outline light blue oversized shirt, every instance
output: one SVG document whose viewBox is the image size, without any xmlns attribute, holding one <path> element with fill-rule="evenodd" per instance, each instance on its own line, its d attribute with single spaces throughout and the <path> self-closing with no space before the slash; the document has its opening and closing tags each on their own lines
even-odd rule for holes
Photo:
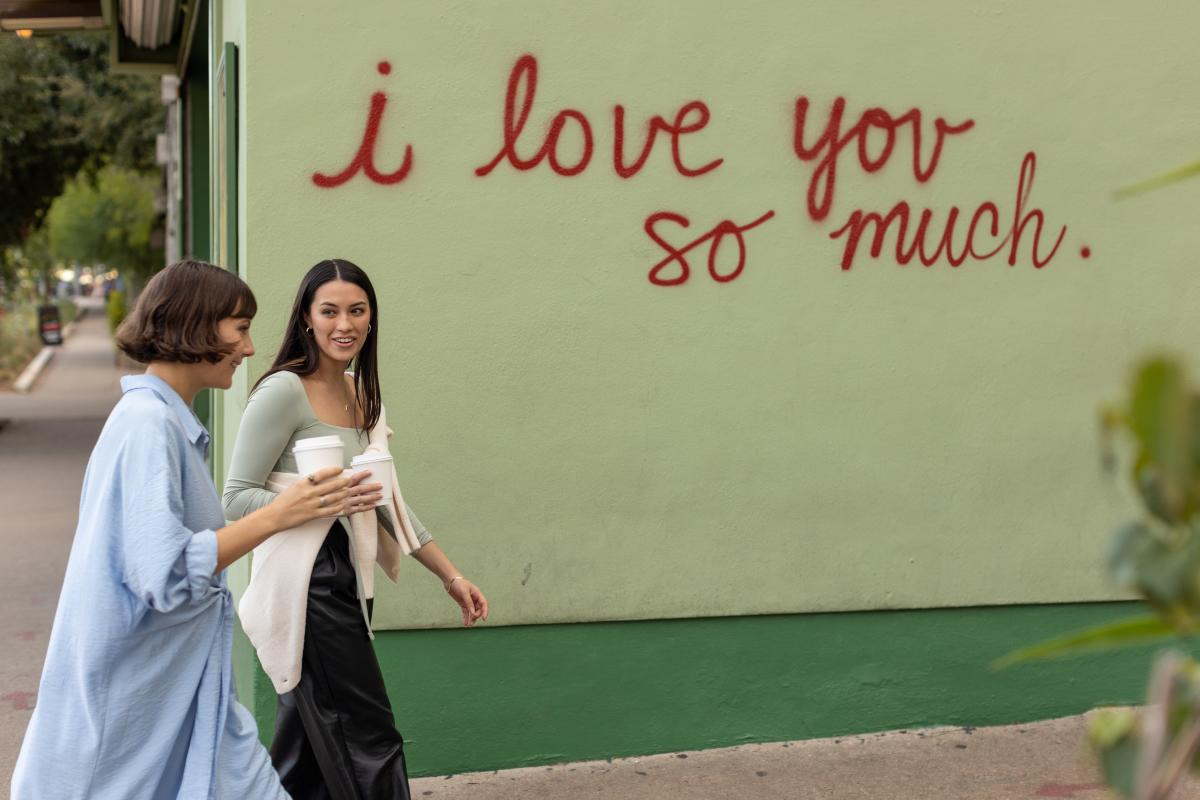
<svg viewBox="0 0 1200 800">
<path fill-rule="evenodd" d="M 224 525 L 222 506 L 204 461 L 210 438 L 185 402 L 163 380 L 145 375 L 122 378 L 123 395 L 106 422 L 88 464 L 78 521 L 36 703 L 12 780 L 13 800 L 214 798 L 268 800 L 287 797 L 258 738 L 253 718 L 234 696 L 231 661 L 233 604 L 223 572 L 214 576 L 217 560 L 216 530 Z"/>
</svg>

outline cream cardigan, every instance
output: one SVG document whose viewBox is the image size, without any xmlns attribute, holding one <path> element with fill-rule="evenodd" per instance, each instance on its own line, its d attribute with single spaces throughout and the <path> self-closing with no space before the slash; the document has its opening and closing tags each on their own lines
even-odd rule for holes
<svg viewBox="0 0 1200 800">
<path fill-rule="evenodd" d="M 283 694 L 295 688 L 301 680 L 308 589 L 315 558 L 331 526 L 331 518 L 319 518 L 270 537 L 253 550 L 250 582 L 237 607 L 241 623 L 277 693 Z M 390 512 L 397 522 L 394 539 L 379 522 L 374 509 L 346 517 L 339 517 L 350 533 L 349 540 L 360 600 L 369 635 L 373 638 L 366 612 L 366 599 L 374 597 L 374 563 L 378 563 L 390 580 L 396 582 L 402 556 L 411 554 L 421 547 L 410 522 L 393 467 Z M 387 439 L 392 435 L 381 409 L 379 421 L 368 435 L 369 442 L 363 453 L 389 453 Z M 264 488 L 279 493 L 301 477 L 293 473 L 272 472 Z"/>
</svg>

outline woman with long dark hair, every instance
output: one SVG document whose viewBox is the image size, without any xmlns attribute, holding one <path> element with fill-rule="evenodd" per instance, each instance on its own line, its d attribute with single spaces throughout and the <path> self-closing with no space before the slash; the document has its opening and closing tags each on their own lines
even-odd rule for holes
<svg viewBox="0 0 1200 800">
<path fill-rule="evenodd" d="M 404 502 L 392 473 L 392 502 L 375 509 L 383 484 L 362 482 L 351 488 L 350 513 L 333 522 L 303 526 L 274 538 L 270 549 L 256 549 L 250 586 L 239 609 L 243 624 L 280 696 L 271 756 L 284 786 L 296 798 L 332 798 L 339 800 L 410 798 L 402 739 L 397 730 L 371 640 L 374 561 L 394 580 L 400 554 L 410 553 L 442 581 L 444 589 L 459 606 L 465 627 L 487 617 L 487 601 L 479 589 L 459 573 Z M 234 520 L 274 500 L 275 490 L 299 479 L 293 448 L 298 440 L 330 436 L 343 444 L 344 466 L 363 452 L 387 455 L 387 429 L 377 370 L 380 315 L 374 288 L 363 270 L 345 260 L 325 260 L 312 267 L 300 283 L 278 354 L 251 394 L 240 426 L 224 494 L 225 515 Z"/>
<path fill-rule="evenodd" d="M 123 395 L 110 414 L 88 462 L 76 529 L 33 714 L 11 782 L 15 800 L 58 798 L 257 798 L 279 800 L 286 798 L 248 711 L 238 703 L 233 690 L 231 654 L 233 606 L 224 568 L 280 531 L 346 512 L 349 498 L 362 492 L 331 467 L 295 484 L 238 521 L 226 524 L 206 460 L 210 436 L 190 408 L 194 396 L 203 388 L 228 389 L 240 362 L 255 351 L 248 331 L 257 306 L 249 287 L 231 272 L 203 262 L 181 260 L 153 276 L 115 336 L 118 348 L 147 367 L 145 374 L 121 378 Z"/>
</svg>

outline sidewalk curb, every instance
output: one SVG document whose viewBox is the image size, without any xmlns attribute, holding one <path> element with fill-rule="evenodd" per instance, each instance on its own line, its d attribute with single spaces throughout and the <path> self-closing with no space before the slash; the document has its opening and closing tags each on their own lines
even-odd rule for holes
<svg viewBox="0 0 1200 800">
<path fill-rule="evenodd" d="M 41 350 L 25 368 L 12 385 L 12 389 L 19 393 L 28 393 L 45 367 L 49 363 L 53 356 L 55 348 L 62 345 L 53 346 L 45 345 Z M 63 337 L 64 342 L 73 334 L 77 321 L 85 315 L 83 313 L 64 328 Z"/>
<path fill-rule="evenodd" d="M 42 371 L 51 359 L 54 353 L 54 347 L 45 345 L 36 357 L 31 361 L 12 385 L 13 390 L 20 393 L 27 393 Z"/>
</svg>

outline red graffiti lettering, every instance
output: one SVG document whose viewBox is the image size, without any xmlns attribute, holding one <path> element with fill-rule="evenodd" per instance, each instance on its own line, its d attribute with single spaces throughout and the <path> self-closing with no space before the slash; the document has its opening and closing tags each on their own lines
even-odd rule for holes
<svg viewBox="0 0 1200 800">
<path fill-rule="evenodd" d="M 917 182 L 927 182 L 937 169 L 945 139 L 949 135 L 962 133 L 974 127 L 974 120 L 952 125 L 939 116 L 934 122 L 935 139 L 927 166 L 921 166 L 921 112 L 914 108 L 894 118 L 884 109 L 876 107 L 865 110 L 857 122 L 844 133 L 840 133 L 846 103 L 844 97 L 838 97 L 833 103 L 824 129 L 810 147 L 805 144 L 805 129 L 810 106 L 809 98 L 801 96 L 794 105 L 793 149 L 799 160 L 817 162 L 809 183 L 807 194 L 807 212 L 812 221 L 820 221 L 829 214 L 834 200 L 838 162 L 842 149 L 856 140 L 858 161 L 864 171 L 871 173 L 882 169 L 889 159 L 895 146 L 897 130 L 907 124 L 912 129 L 912 170 Z M 882 152 L 873 159 L 868 152 L 868 137 L 872 127 L 882 130 L 886 138 Z"/>
<path fill-rule="evenodd" d="M 1031 262 L 1036 269 L 1041 269 L 1054 258 L 1066 233 L 1066 225 L 1061 228 L 1050 252 L 1043 257 L 1040 248 L 1045 221 L 1044 214 L 1039 208 L 1025 211 L 1036 170 L 1036 155 L 1030 151 L 1024 157 L 1019 175 L 1013 220 L 1008 232 L 989 250 L 982 252 L 976 250 L 976 238 L 979 234 L 979 224 L 984 215 L 990 216 L 989 234 L 995 241 L 1000 235 L 1000 213 L 996 205 L 989 201 L 982 203 L 973 214 L 962 246 L 956 255 L 952 249 L 955 225 L 959 215 L 958 206 L 951 206 L 936 248 L 930 254 L 927 244 L 933 213 L 929 208 L 922 211 L 911 239 L 908 235 L 911 210 L 907 202 L 901 201 L 884 215 L 874 212 L 854 211 L 843 226 L 830 234 L 830 238 L 846 237 L 841 264 L 843 270 L 851 269 L 858 251 L 858 246 L 868 224 L 874 226 L 869 255 L 877 260 L 882 253 L 888 233 L 895 227 L 894 255 L 899 265 L 907 264 L 916 256 L 924 266 L 930 266 L 944 255 L 953 268 L 961 265 L 968 257 L 981 261 L 992 258 L 1008 246 L 1008 264 L 1016 266 L 1022 236 L 1030 223 L 1036 224 L 1029 249 Z"/>
<path fill-rule="evenodd" d="M 659 286 L 674 286 L 686 282 L 690 276 L 690 268 L 686 254 L 706 241 L 710 242 L 708 254 L 708 272 L 716 282 L 725 283 L 735 279 L 744 271 L 747 253 L 743 234 L 772 218 L 775 212 L 771 210 L 746 225 L 738 225 L 729 220 L 723 220 L 706 233 L 678 249 L 657 233 L 656 224 L 666 219 L 686 229 L 691 225 L 687 217 L 668 211 L 658 212 L 647 217 L 644 224 L 645 233 L 665 251 L 669 254 L 652 267 L 648 275 L 649 282 Z M 728 273 L 721 273 L 717 268 L 717 255 L 725 235 L 732 235 L 736 243 L 738 256 L 736 266 Z M 662 272 L 673 263 L 680 270 L 675 277 L 663 277 Z"/>
<path fill-rule="evenodd" d="M 589 166 L 593 153 L 593 127 L 584 113 L 576 109 L 563 109 L 555 115 L 539 148 L 528 157 L 522 156 L 517 146 L 528 122 L 535 102 L 538 76 L 537 58 L 527 53 L 519 58 L 510 72 L 504 103 L 502 146 L 490 161 L 474 170 L 477 176 L 485 177 L 504 161 L 519 171 L 533 170 L 545 160 L 556 174 L 569 177 L 582 173 Z M 622 178 L 628 178 L 640 171 L 652 152 L 657 135 L 660 130 L 670 136 L 673 162 L 677 171 L 685 177 L 694 177 L 712 171 L 722 164 L 724 159 L 716 159 L 694 169 L 684 163 L 681 148 L 681 137 L 705 129 L 711 117 L 707 104 L 697 100 L 680 107 L 672 123 L 657 114 L 649 121 L 646 139 L 638 156 L 632 164 L 625 164 L 625 108 L 620 105 L 614 106 L 613 164 L 615 172 Z M 562 164 L 559 154 L 559 139 L 569 119 L 580 129 L 583 144 L 578 160 L 570 166 Z"/>
<path fill-rule="evenodd" d="M 559 175 L 572 176 L 580 173 L 587 167 L 592 155 L 592 137 L 590 125 L 582 112 L 572 109 L 561 110 L 556 116 L 542 145 L 530 159 L 522 158 L 517 151 L 517 144 L 531 112 L 537 88 L 537 61 L 534 56 L 527 54 L 519 58 L 511 71 L 505 97 L 503 145 L 495 157 L 487 164 L 474 170 L 477 176 L 486 176 L 505 159 L 518 170 L 531 170 L 549 156 L 551 168 Z M 578 162 L 572 167 L 566 168 L 558 161 L 557 152 L 558 141 L 567 119 L 575 119 L 583 132 L 584 148 Z M 520 97 L 520 111 L 515 109 Z"/>
<path fill-rule="evenodd" d="M 688 167 L 683 163 L 679 139 L 684 135 L 702 130 L 710 120 L 709 108 L 701 101 L 693 101 L 680 108 L 675 117 L 674 123 L 668 123 L 663 117 L 656 115 L 649 121 L 649 131 L 639 156 L 631 166 L 624 165 L 625 111 L 622 105 L 614 106 L 614 144 L 613 157 L 614 169 L 621 178 L 630 178 L 640 170 L 651 153 L 658 131 L 662 130 L 671 137 L 672 156 L 677 172 L 686 177 L 694 177 L 712 171 L 722 164 L 724 159 L 720 158 L 713 160 L 702 166 L 694 169 Z M 697 119 L 690 123 L 685 123 L 688 113 L 697 112 Z"/>
<path fill-rule="evenodd" d="M 388 99 L 385 92 L 375 92 L 372 96 L 366 126 L 358 151 L 346 168 L 334 176 L 314 171 L 312 178 L 313 183 L 324 188 L 336 187 L 346 183 L 361 170 L 370 180 L 380 184 L 387 185 L 399 183 L 410 173 L 413 161 L 413 152 L 411 144 L 405 146 L 405 154 L 401 166 L 392 173 L 382 173 L 375 167 L 375 150 L 383 115 Z M 392 71 L 389 62 L 383 61 L 377 67 L 380 74 L 387 75 Z"/>
<path fill-rule="evenodd" d="M 1021 235 L 1030 221 L 1036 220 L 1036 229 L 1030 249 L 1031 258 L 1034 266 L 1039 269 L 1049 263 L 1058 250 L 1066 231 L 1066 226 L 1062 227 L 1053 246 L 1044 259 L 1038 257 L 1038 245 L 1041 240 L 1045 219 L 1042 210 L 1035 209 L 1027 213 L 1023 212 L 1033 185 L 1036 169 L 1036 155 L 1029 151 L 1024 157 L 1019 178 L 1013 225 L 1011 233 L 1011 244 L 1008 262 L 1011 266 L 1016 264 Z"/>
<path fill-rule="evenodd" d="M 1061 226 L 1053 243 L 1045 212 L 1030 203 L 1038 160 L 1031 150 L 1021 163 L 1011 218 L 989 199 L 970 209 L 951 205 L 945 214 L 901 200 L 886 210 L 852 209 L 842 226 L 828 235 L 842 243 L 841 270 L 852 270 L 865 237 L 870 258 L 878 260 L 889 247 L 899 266 L 918 261 L 927 267 L 943 261 L 955 269 L 967 262 L 1004 258 L 1013 267 L 1022 259 L 1040 271 L 1058 255 L 1068 228 Z M 792 109 L 792 151 L 807 175 L 805 213 L 812 222 L 824 222 L 835 208 L 839 172 L 869 175 L 883 171 L 899 154 L 899 168 L 920 184 L 928 183 L 938 171 L 947 141 L 975 128 L 972 118 L 955 123 L 915 107 L 896 115 L 879 106 L 866 107 L 855 119 L 844 96 L 835 97 L 821 122 L 808 96 L 797 96 Z M 526 52 L 511 65 L 505 87 L 499 149 L 489 161 L 473 169 L 482 179 L 505 165 L 517 171 L 531 171 L 545 164 L 557 176 L 575 177 L 588 171 L 598 147 L 604 149 L 599 161 L 607 161 L 607 121 L 573 107 L 547 108 L 544 100 L 535 117 L 539 74 L 538 58 Z M 705 102 L 695 98 L 669 113 L 634 116 L 620 102 L 612 106 L 611 160 L 613 173 L 623 181 L 636 177 L 656 152 L 670 149 L 671 166 L 679 176 L 696 179 L 723 166 L 725 158 L 699 158 L 697 136 L 688 141 L 690 159 L 683 156 L 684 139 L 707 129 L 713 115 Z M 719 284 L 734 281 L 747 266 L 746 233 L 775 216 L 772 210 L 742 226 L 726 218 L 680 247 L 668 242 L 661 223 L 689 230 L 692 222 L 682 214 L 662 210 L 644 219 L 644 232 L 666 255 L 649 269 L 648 280 L 656 286 L 677 286 L 690 280 L 689 254 L 706 244 L 708 275 Z M 361 173 L 376 184 L 391 185 L 403 181 L 413 168 L 413 145 L 405 144 L 402 163 L 391 173 L 376 168 L 376 151 L 389 98 L 384 91 L 372 93 L 362 138 L 350 163 L 337 174 L 312 173 L 312 183 L 324 188 L 338 187 Z M 381 60 L 376 67 L 381 76 L 391 75 L 392 64 Z M 1078 246 L 1081 259 L 1089 259 L 1093 251 L 1087 244 Z"/>
</svg>

